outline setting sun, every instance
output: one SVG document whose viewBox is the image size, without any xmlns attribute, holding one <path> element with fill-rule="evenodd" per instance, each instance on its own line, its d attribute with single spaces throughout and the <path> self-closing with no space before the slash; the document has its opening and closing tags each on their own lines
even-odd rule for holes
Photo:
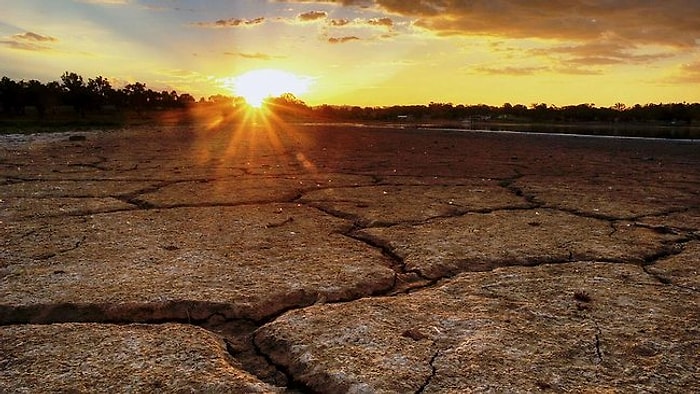
<svg viewBox="0 0 700 394">
<path fill-rule="evenodd" d="M 248 104 L 254 107 L 260 107 L 266 98 L 278 96 L 284 93 L 290 93 L 296 95 L 300 95 L 308 91 L 309 86 L 312 81 L 310 77 L 299 76 L 285 71 L 270 69 L 259 69 L 225 80 L 224 84 L 232 90 L 235 94 L 244 98 Z"/>
</svg>

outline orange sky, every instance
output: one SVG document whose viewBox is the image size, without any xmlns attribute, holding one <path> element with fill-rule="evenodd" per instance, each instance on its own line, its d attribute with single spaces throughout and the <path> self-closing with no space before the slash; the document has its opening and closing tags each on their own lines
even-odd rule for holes
<svg viewBox="0 0 700 394">
<path fill-rule="evenodd" d="M 58 80 L 64 71 L 74 71 L 87 78 L 103 75 L 117 87 L 139 80 L 154 90 L 172 89 L 200 96 L 231 93 L 226 80 L 255 69 L 280 69 L 312 81 L 308 91 L 299 96 L 309 104 L 391 105 L 442 102 L 501 105 L 506 102 L 529 105 L 539 101 L 560 106 L 587 102 L 606 107 L 617 103 L 700 102 L 700 1 L 677 0 L 653 1 L 428 0 L 416 1 L 388 0 L 289 1 L 275 0 L 198 1 L 190 0 L 0 0 L 0 74 L 16 79 Z"/>
</svg>

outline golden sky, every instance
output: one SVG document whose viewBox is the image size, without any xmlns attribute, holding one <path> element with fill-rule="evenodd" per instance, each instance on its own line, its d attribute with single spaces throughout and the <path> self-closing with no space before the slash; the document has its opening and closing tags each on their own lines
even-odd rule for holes
<svg viewBox="0 0 700 394">
<path fill-rule="evenodd" d="M 617 103 L 700 102 L 700 1 L 560 0 L 339 0 L 335 1 L 291 0 L 0 0 L 0 73 L 16 80 L 58 81 L 65 70 L 75 72 L 87 79 L 100 75 L 110 79 L 116 88 L 135 81 L 145 82 L 150 89 L 186 91 L 198 97 L 220 93 L 229 94 L 230 79 L 255 69 L 276 69 L 312 80 L 308 90 L 299 97 L 309 104 L 345 104 L 365 106 L 441 102 L 500 105 L 506 102 L 529 105 L 540 102 L 562 106 L 587 102 L 606 107 Z"/>
</svg>

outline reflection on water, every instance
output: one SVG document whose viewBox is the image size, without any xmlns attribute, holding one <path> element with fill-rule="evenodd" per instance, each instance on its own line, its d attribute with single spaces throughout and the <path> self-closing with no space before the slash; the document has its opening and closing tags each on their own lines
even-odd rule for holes
<svg viewBox="0 0 700 394">
<path fill-rule="evenodd" d="M 332 126 L 406 129 L 443 130 L 485 132 L 511 132 L 540 134 L 612 137 L 690 140 L 700 140 L 700 127 L 696 126 L 635 125 L 631 124 L 543 124 L 480 122 L 454 122 L 447 121 L 426 123 L 416 122 L 389 123 L 385 122 L 369 123 L 345 122 L 319 122 L 301 123 L 302 126 Z"/>
<path fill-rule="evenodd" d="M 464 123 L 463 128 L 467 130 L 496 131 L 505 131 L 539 133 L 573 134 L 582 135 L 624 137 L 649 138 L 680 139 L 700 139 L 700 127 L 681 126 L 643 125 L 621 124 L 526 124 L 504 123 L 474 122 L 472 123 Z"/>
</svg>

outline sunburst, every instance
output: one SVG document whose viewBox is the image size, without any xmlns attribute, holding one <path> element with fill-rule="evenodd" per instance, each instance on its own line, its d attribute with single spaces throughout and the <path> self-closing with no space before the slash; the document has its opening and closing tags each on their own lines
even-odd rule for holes
<svg viewBox="0 0 700 394">
<path fill-rule="evenodd" d="M 250 71 L 235 77 L 228 78 L 223 81 L 225 86 L 232 90 L 233 93 L 244 98 L 249 105 L 256 108 L 261 107 L 266 98 L 279 96 L 285 93 L 289 93 L 298 96 L 307 92 L 313 80 L 309 77 L 305 76 L 300 76 L 289 72 L 273 69 L 259 69 Z"/>
</svg>

